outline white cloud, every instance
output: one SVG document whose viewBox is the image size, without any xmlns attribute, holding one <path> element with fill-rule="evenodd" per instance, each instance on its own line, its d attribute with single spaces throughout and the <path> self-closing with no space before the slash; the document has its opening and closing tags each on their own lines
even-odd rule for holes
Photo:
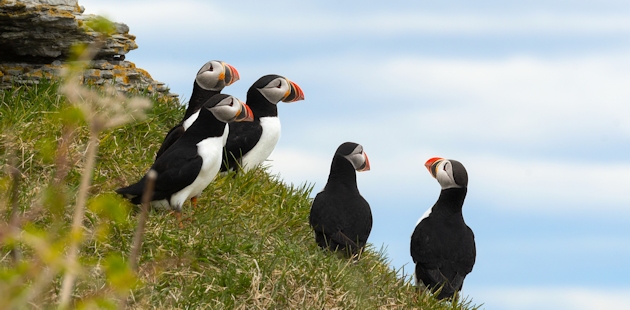
<svg viewBox="0 0 630 310">
<path fill-rule="evenodd" d="M 271 155 L 264 165 L 268 166 L 270 173 L 279 175 L 282 180 L 287 183 L 296 185 L 307 184 L 311 184 L 315 185 L 312 193 L 316 193 L 321 190 L 328 176 L 328 172 L 330 165 L 330 160 L 319 154 L 312 154 L 294 149 L 276 149 Z"/>
<path fill-rule="evenodd" d="M 552 310 L 588 310 L 597 309 L 616 310 L 627 309 L 630 302 L 630 287 L 612 287 L 607 289 L 586 287 L 569 287 L 541 286 L 531 287 L 526 286 L 522 287 L 479 287 L 472 290 L 464 287 L 464 295 L 468 295 L 473 298 L 473 304 L 485 303 L 482 309 L 505 310 L 527 310 L 532 309 L 543 310 L 547 309 Z"/>
<path fill-rule="evenodd" d="M 504 158 L 477 156 L 473 155 L 467 158 L 466 164 L 470 179 L 469 190 L 484 200 L 491 200 L 497 205 L 507 209 L 519 208 L 525 210 L 535 210 L 547 213 L 560 213 L 568 211 L 576 212 L 583 211 L 602 212 L 614 210 L 626 212 L 630 201 L 630 195 L 627 188 L 630 183 L 630 162 L 624 164 L 614 163 L 576 163 L 546 160 L 516 160 Z"/>
<path fill-rule="evenodd" d="M 393 57 L 379 61 L 365 55 L 325 59 L 308 59 L 294 67 L 310 80 L 319 91 L 315 99 L 320 101 L 308 104 L 306 108 L 313 112 L 335 109 L 335 113 L 327 113 L 325 117 L 312 124 L 302 123 L 311 139 L 316 134 L 341 132 L 368 133 L 383 136 L 386 128 L 395 128 L 399 134 L 387 138 L 403 142 L 425 143 L 424 147 L 439 149 L 449 144 L 453 146 L 463 143 L 495 151 L 501 147 L 505 151 L 526 149 L 535 154 L 546 150 L 556 151 L 564 148 L 577 150 L 573 155 L 578 159 L 594 143 L 612 145 L 621 138 L 630 140 L 630 93 L 626 90 L 630 80 L 630 56 L 615 54 L 602 54 L 564 59 L 547 59 L 528 57 L 512 57 L 490 60 L 433 58 L 420 56 Z M 331 75 L 328 70 L 317 70 L 323 64 L 332 68 L 344 68 Z M 325 96 L 329 91 L 346 97 Z M 347 118 L 349 113 L 357 113 L 361 116 Z M 314 90 L 304 87 L 307 94 Z M 345 118 L 340 121 L 337 115 Z"/>
<path fill-rule="evenodd" d="M 443 10 L 428 12 L 417 9 L 394 11 L 352 11 L 353 15 L 337 5 L 305 3 L 298 5 L 284 1 L 274 1 L 239 3 L 212 2 L 188 0 L 178 1 L 176 5 L 169 1 L 142 1 L 106 2 L 86 0 L 80 2 L 86 9 L 86 13 L 102 14 L 129 24 L 132 32 L 141 32 L 145 35 L 159 36 L 166 34 L 179 34 L 187 37 L 222 36 L 238 35 L 252 38 L 259 34 L 271 33 L 288 36 L 288 42 L 301 38 L 324 37 L 346 37 L 350 35 L 368 36 L 449 35 L 579 35 L 630 34 L 630 15 L 621 12 L 575 13 L 565 10 L 548 11 L 524 10 L 485 13 L 473 12 L 447 12 Z"/>
</svg>

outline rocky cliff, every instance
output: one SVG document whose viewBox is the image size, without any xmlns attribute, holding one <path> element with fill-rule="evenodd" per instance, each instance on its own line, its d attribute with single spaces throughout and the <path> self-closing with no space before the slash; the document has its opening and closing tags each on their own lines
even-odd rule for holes
<svg viewBox="0 0 630 310">
<path fill-rule="evenodd" d="M 94 43 L 101 35 L 89 27 L 89 21 L 98 17 L 91 15 L 85 15 L 77 0 L 0 0 L 0 89 L 9 88 L 15 85 L 36 84 L 42 79 L 56 78 L 71 53 L 71 47 L 78 43 Z M 146 70 L 136 68 L 135 64 L 125 59 L 128 52 L 137 48 L 134 35 L 129 34 L 129 27 L 122 23 L 115 23 L 113 33 L 105 40 L 89 67 L 83 74 L 83 82 L 99 85 L 111 82 L 120 91 L 127 92 L 133 89 L 143 90 L 163 96 L 176 97 L 177 95 L 170 93 L 166 84 L 153 80 Z"/>
</svg>

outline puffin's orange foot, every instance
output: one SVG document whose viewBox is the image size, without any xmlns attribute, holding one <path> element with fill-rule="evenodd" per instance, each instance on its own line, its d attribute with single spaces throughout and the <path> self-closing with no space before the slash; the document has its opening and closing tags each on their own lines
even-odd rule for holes
<svg viewBox="0 0 630 310">
<path fill-rule="evenodd" d="M 189 200 L 191 201 L 191 204 L 194 210 L 195 209 L 197 208 L 197 197 L 193 197 Z"/>
<path fill-rule="evenodd" d="M 177 212 L 179 211 L 172 210 L 172 213 L 176 218 L 178 225 L 179 228 L 181 229 L 185 228 L 184 223 L 185 222 L 192 222 L 192 217 L 185 217 L 185 219 L 182 215 L 182 212 Z"/>
<path fill-rule="evenodd" d="M 182 215 L 180 211 L 173 210 L 172 213 L 176 218 L 179 228 L 182 229 L 184 228 L 184 226 L 182 222 Z"/>
</svg>

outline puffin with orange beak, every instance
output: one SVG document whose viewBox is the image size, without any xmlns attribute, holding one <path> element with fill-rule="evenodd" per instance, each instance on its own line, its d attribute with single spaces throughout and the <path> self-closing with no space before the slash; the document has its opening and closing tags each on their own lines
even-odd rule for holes
<svg viewBox="0 0 630 310">
<path fill-rule="evenodd" d="M 282 76 L 272 74 L 261 77 L 247 90 L 247 102 L 254 114 L 254 121 L 250 123 L 233 123 L 229 125 L 230 131 L 226 145 L 223 160 L 224 162 L 221 171 L 236 170 L 241 169 L 245 172 L 256 167 L 265 161 L 273 151 L 280 137 L 281 129 L 277 106 L 280 101 L 289 103 L 304 100 L 304 94 L 301 88 L 295 83 Z"/>
<path fill-rule="evenodd" d="M 181 137 L 158 158 L 150 168 L 158 173 L 153 194 L 151 199 L 153 208 L 169 208 L 174 210 L 181 227 L 181 213 L 183 204 L 189 199 L 194 203 L 193 199 L 200 195 L 203 190 L 210 184 L 220 169 L 223 149 L 229 128 L 226 123 L 253 121 L 252 109 L 235 97 L 224 94 L 218 94 L 209 99 L 200 109 L 198 119 L 183 133 Z M 134 184 L 116 190 L 117 193 L 122 195 L 135 204 L 140 204 L 146 180 L 146 176 Z"/>
<path fill-rule="evenodd" d="M 373 219 L 370 206 L 359 192 L 356 179 L 356 171 L 367 171 L 371 168 L 368 158 L 361 145 L 353 142 L 347 142 L 340 145 L 336 151 L 332 161 L 328 180 L 323 190 L 317 194 L 312 204 L 309 218 L 309 222 L 314 231 L 316 243 L 322 248 L 341 252 L 350 256 L 359 254 L 365 246 L 372 228 Z"/>
<path fill-rule="evenodd" d="M 232 66 L 222 61 L 214 60 L 206 63 L 201 67 L 196 76 L 193 86 L 193 91 L 184 116 L 182 120 L 168 132 L 160 148 L 156 154 L 156 159 L 162 155 L 192 124 L 198 117 L 200 109 L 205 102 L 213 96 L 220 93 L 223 88 L 232 84 L 240 79 L 238 71 Z"/>
<path fill-rule="evenodd" d="M 466 169 L 459 161 L 435 157 L 428 160 L 425 164 L 431 175 L 437 180 L 441 187 L 441 192 L 437 201 L 419 220 L 411 237 L 410 251 L 415 265 L 416 284 L 421 284 L 434 291 L 439 291 L 437 298 L 442 299 L 452 297 L 462 289 L 464 278 L 472 271 L 476 256 L 476 249 L 473 231 L 466 225 L 463 217 L 462 210 L 467 191 L 468 177 Z"/>
</svg>

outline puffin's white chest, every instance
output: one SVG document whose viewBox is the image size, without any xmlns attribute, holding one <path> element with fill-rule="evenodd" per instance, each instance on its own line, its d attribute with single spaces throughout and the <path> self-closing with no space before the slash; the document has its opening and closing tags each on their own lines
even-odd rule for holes
<svg viewBox="0 0 630 310">
<path fill-rule="evenodd" d="M 429 217 L 429 216 L 432 212 L 432 207 L 430 208 L 426 211 L 425 212 L 420 218 L 417 222 L 415 227 L 414 228 L 418 226 L 422 221 L 424 219 L 428 217 Z M 413 231 L 412 234 L 413 236 Z"/>
<path fill-rule="evenodd" d="M 253 148 L 246 154 L 242 158 L 241 164 L 245 172 L 259 165 L 267 159 L 274 149 L 280 137 L 281 129 L 280 119 L 277 117 L 261 117 L 260 122 L 262 129 L 262 134 L 259 140 Z"/>
<path fill-rule="evenodd" d="M 424 219 L 428 217 L 432 212 L 432 207 L 430 208 L 426 211 L 425 212 L 419 220 L 417 221 L 416 226 Z"/>
<path fill-rule="evenodd" d="M 182 125 L 185 131 L 186 130 L 195 122 L 199 115 L 199 111 L 198 111 L 194 113 L 185 120 Z"/>
<path fill-rule="evenodd" d="M 170 202 L 172 209 L 181 210 L 181 206 L 189 199 L 197 196 L 210 184 L 217 174 L 220 168 L 221 163 L 222 151 L 225 140 L 223 136 L 204 139 L 197 144 L 197 150 L 199 155 L 202 159 L 202 166 L 195 180 L 183 189 L 171 196 Z M 227 136 L 227 125 L 224 134 L 224 136 Z"/>
</svg>

